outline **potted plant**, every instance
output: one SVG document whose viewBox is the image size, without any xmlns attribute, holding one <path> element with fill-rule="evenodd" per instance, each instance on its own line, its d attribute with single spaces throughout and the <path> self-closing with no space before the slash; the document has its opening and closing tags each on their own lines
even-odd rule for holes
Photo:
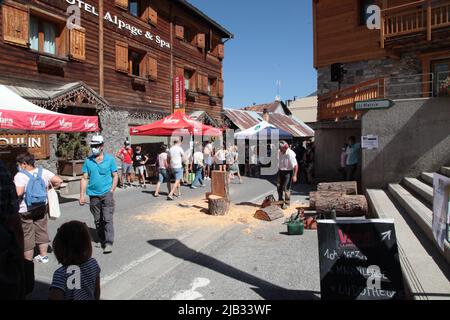
<svg viewBox="0 0 450 320">
<path fill-rule="evenodd" d="M 71 176 L 75 177 L 81 175 L 82 175 L 82 167 L 85 159 L 89 154 L 90 149 L 86 143 L 86 134 L 78 133 L 73 133 L 65 134 L 66 133 L 58 135 L 58 140 L 57 155 L 59 159 L 58 163 L 59 171 L 59 175 Z"/>
</svg>

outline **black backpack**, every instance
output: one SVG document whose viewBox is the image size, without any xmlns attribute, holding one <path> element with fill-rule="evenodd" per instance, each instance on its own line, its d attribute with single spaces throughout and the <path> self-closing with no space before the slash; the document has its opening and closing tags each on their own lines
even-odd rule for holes
<svg viewBox="0 0 450 320">
<path fill-rule="evenodd" d="M 0 220 L 0 300 L 19 300 L 25 298 L 26 284 L 23 253 L 18 243 L 14 234 Z"/>
</svg>

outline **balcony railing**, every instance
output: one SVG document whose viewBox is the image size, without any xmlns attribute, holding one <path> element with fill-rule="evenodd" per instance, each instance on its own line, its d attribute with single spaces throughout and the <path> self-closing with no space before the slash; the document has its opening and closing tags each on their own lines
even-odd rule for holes
<svg viewBox="0 0 450 320">
<path fill-rule="evenodd" d="M 381 19 L 381 47 L 384 48 L 386 41 L 396 37 L 421 33 L 426 33 L 428 42 L 432 40 L 432 34 L 433 30 L 450 26 L 450 0 L 433 1 L 431 0 L 422 0 L 403 5 L 382 10 Z"/>
<path fill-rule="evenodd" d="M 438 97 L 450 97 L 450 71 L 443 71 L 443 72 L 419 74 L 394 76 L 385 78 L 371 80 L 351 87 L 336 91 L 318 98 L 318 121 L 337 121 L 347 119 L 359 119 L 362 113 L 354 110 L 355 102 L 377 99 L 389 99 L 393 100 Z"/>
<path fill-rule="evenodd" d="M 376 99 L 384 97 L 384 89 L 385 91 L 384 79 L 375 79 L 347 88 L 333 92 L 325 96 L 319 96 L 318 120 L 323 121 L 332 120 L 337 121 L 343 119 L 358 119 L 362 112 L 355 111 L 354 108 L 355 102 Z"/>
</svg>

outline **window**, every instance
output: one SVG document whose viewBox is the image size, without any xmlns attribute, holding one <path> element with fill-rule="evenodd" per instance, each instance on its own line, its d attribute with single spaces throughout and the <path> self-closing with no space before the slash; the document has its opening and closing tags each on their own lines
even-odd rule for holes
<svg viewBox="0 0 450 320">
<path fill-rule="evenodd" d="M 367 21 L 370 16 L 371 15 L 367 13 L 367 10 L 369 6 L 377 4 L 376 1 L 377 0 L 359 0 L 359 7 L 360 11 L 359 15 L 360 21 L 360 25 L 366 25 L 367 23 Z"/>
<path fill-rule="evenodd" d="M 217 79 L 212 78 L 208 78 L 208 88 L 207 92 L 209 96 L 217 96 L 217 90 L 216 83 Z"/>
<path fill-rule="evenodd" d="M 33 50 L 50 54 L 56 55 L 57 27 L 54 23 L 37 18 L 38 17 L 31 16 L 30 21 L 29 39 L 30 47 Z"/>
<path fill-rule="evenodd" d="M 196 44 L 195 42 L 196 38 L 196 34 L 191 28 L 185 27 L 184 28 L 184 39 L 185 41 L 194 45 Z"/>
<path fill-rule="evenodd" d="M 128 54 L 129 58 L 129 74 L 139 77 L 145 75 L 143 70 L 144 66 L 144 56 L 143 54 L 138 52 L 131 49 L 130 49 Z"/>
<path fill-rule="evenodd" d="M 141 16 L 141 1 L 139 0 L 129 0 L 128 5 L 128 10 L 130 14 L 134 16 L 139 17 Z"/>
<path fill-rule="evenodd" d="M 193 72 L 189 71 L 190 70 L 186 70 L 184 71 L 185 85 L 185 89 L 186 91 L 190 91 L 192 88 L 190 85 L 191 80 L 193 76 Z"/>
</svg>

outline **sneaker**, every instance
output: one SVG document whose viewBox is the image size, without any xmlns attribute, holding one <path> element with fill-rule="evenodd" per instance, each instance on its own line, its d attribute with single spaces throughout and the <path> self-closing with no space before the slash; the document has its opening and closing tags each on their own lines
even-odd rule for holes
<svg viewBox="0 0 450 320">
<path fill-rule="evenodd" d="M 202 188 L 206 187 L 205 183 L 204 185 L 203 183 L 200 187 Z"/>
<path fill-rule="evenodd" d="M 169 196 L 171 195 L 167 196 L 167 200 L 173 201 L 174 200 L 173 196 Z"/>
<path fill-rule="evenodd" d="M 112 245 L 108 244 L 106 244 L 105 249 L 104 247 L 103 253 L 106 254 L 112 253 Z"/>
<path fill-rule="evenodd" d="M 155 193 L 154 196 L 155 197 L 157 198 L 161 196 L 160 195 Z"/>
<path fill-rule="evenodd" d="M 49 262 L 49 257 L 47 256 L 43 256 L 39 255 L 37 256 L 33 259 L 37 262 L 39 262 L 45 264 Z"/>
<path fill-rule="evenodd" d="M 197 189 L 197 187 L 195 186 L 191 186 L 190 189 Z"/>
<path fill-rule="evenodd" d="M 284 210 L 288 209 L 288 205 L 285 203 L 284 203 L 281 208 Z"/>
</svg>

